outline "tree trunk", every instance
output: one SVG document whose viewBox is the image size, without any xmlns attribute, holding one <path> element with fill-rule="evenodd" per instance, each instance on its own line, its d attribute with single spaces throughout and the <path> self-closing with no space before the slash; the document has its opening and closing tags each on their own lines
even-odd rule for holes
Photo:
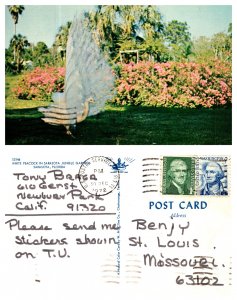
<svg viewBox="0 0 237 300">
<path fill-rule="evenodd" d="M 14 54 L 14 62 L 16 62 L 16 49 L 14 45 L 13 56 Z"/>
<path fill-rule="evenodd" d="M 17 50 L 16 53 L 16 63 L 17 71 L 19 74 L 20 71 L 21 59 L 19 50 Z"/>
</svg>

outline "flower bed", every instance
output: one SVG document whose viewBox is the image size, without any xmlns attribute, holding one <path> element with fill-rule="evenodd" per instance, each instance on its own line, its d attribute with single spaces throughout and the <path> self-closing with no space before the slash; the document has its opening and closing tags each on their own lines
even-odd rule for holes
<svg viewBox="0 0 237 300">
<path fill-rule="evenodd" d="M 18 87 L 13 90 L 17 98 L 21 99 L 30 100 L 36 98 L 39 100 L 50 100 L 51 98 L 52 92 L 62 92 L 64 87 L 65 68 L 55 67 L 45 67 L 44 69 L 37 67 L 32 71 L 25 74 L 18 83 Z"/>
<path fill-rule="evenodd" d="M 141 61 L 137 64 L 132 63 L 126 64 L 118 64 L 117 67 L 118 76 L 116 82 L 117 93 L 111 102 L 122 105 L 143 105 L 161 107 L 188 107 L 192 108 L 201 107 L 224 107 L 230 105 L 232 101 L 232 93 L 231 89 L 232 85 L 231 66 L 228 62 L 224 63 L 217 61 L 211 66 L 189 62 L 184 63 L 176 62 L 158 63 Z M 52 92 L 62 92 L 64 87 L 65 68 L 47 67 L 43 69 L 38 67 L 32 71 L 25 74 L 19 82 L 18 87 L 13 90 L 17 98 L 30 100 L 35 98 L 38 100 L 51 100 L 51 96 Z"/>
<path fill-rule="evenodd" d="M 223 64 L 217 61 L 211 66 L 189 62 L 185 63 L 175 62 L 160 63 L 148 62 L 140 62 L 137 64 L 132 63 L 119 65 L 119 76 L 116 82 L 118 92 L 116 96 L 113 100 L 114 103 L 125 105 L 144 105 L 161 107 L 188 107 L 192 108 L 199 107 L 207 107 L 228 106 L 232 100 L 231 85 L 232 87 L 231 65 L 227 63 Z"/>
</svg>

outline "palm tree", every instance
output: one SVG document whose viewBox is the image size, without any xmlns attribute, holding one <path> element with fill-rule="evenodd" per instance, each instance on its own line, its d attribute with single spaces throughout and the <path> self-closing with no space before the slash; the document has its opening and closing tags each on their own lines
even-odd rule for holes
<svg viewBox="0 0 237 300">
<path fill-rule="evenodd" d="M 14 33 L 16 36 L 16 25 L 18 22 L 19 14 L 20 16 L 25 8 L 23 5 L 8 5 L 8 8 L 14 22 L 15 29 Z"/>
<path fill-rule="evenodd" d="M 163 30 L 164 30 L 164 24 L 162 18 L 162 17 L 156 6 L 150 5 L 146 6 L 143 6 L 142 9 L 140 16 L 139 22 L 139 26 L 140 26 L 144 34 L 144 38 L 153 38 L 151 39 L 161 38 Z"/>
<path fill-rule="evenodd" d="M 135 28 L 134 28 L 137 10 L 138 10 L 139 6 L 109 5 L 98 5 L 96 11 L 92 11 L 85 14 L 85 16 L 88 22 L 88 25 L 92 31 L 95 31 L 95 37 L 97 42 L 103 51 L 113 57 L 118 54 L 118 48 L 120 43 L 125 40 L 129 40 L 133 35 L 134 37 Z"/>
<path fill-rule="evenodd" d="M 108 51 L 108 52 L 113 51 L 114 45 L 116 42 L 116 38 L 121 34 L 121 30 L 119 30 L 119 25 L 116 21 L 120 10 L 120 6 L 116 5 L 98 5 L 96 11 L 92 11 L 88 13 L 84 13 L 86 18 L 89 26 L 95 34 L 94 35 L 96 41 L 102 49 Z"/>
<path fill-rule="evenodd" d="M 92 30 L 96 31 L 98 43 L 102 50 L 110 55 L 111 58 L 116 60 L 118 58 L 119 50 L 128 50 L 132 48 L 135 49 L 139 48 L 138 39 L 159 39 L 161 38 L 164 26 L 161 15 L 155 6 L 147 5 L 149 6 L 139 5 L 98 5 L 97 10 L 84 14 L 88 21 L 88 25 Z"/>
<path fill-rule="evenodd" d="M 71 27 L 71 22 L 67 22 L 66 25 L 64 25 L 60 27 L 58 32 L 55 38 L 54 45 L 53 43 L 53 48 L 56 48 L 56 50 L 60 56 L 62 62 L 64 62 L 66 57 L 66 51 L 67 41 L 69 33 L 70 25 Z"/>
<path fill-rule="evenodd" d="M 122 30 L 122 34 L 124 38 L 129 39 L 135 37 L 136 33 L 136 31 L 138 28 L 138 18 L 139 16 L 142 12 L 142 6 L 138 5 L 121 5 L 119 10 L 121 18 L 121 22 L 120 25 Z"/>
<path fill-rule="evenodd" d="M 17 72 L 21 71 L 20 70 L 21 64 L 22 66 L 23 61 L 22 57 L 21 57 L 23 53 L 26 48 L 26 47 L 30 46 L 30 44 L 25 36 L 23 36 L 20 34 L 16 35 L 14 35 L 10 42 L 10 48 L 11 46 L 14 50 L 14 61 L 16 64 Z"/>
</svg>

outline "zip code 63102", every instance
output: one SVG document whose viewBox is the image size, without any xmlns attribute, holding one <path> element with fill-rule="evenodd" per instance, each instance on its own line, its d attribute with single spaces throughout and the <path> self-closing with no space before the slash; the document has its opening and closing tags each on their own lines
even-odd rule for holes
<svg viewBox="0 0 237 300">
<path fill-rule="evenodd" d="M 187 284 L 185 285 L 206 286 L 224 286 L 224 284 L 223 283 L 219 283 L 219 279 L 217 277 L 213 276 L 207 276 L 212 274 L 210 273 L 211 274 L 204 272 L 200 272 L 201 274 L 194 274 L 182 276 L 183 277 L 179 276 L 176 279 L 176 284 L 180 285 Z"/>
</svg>

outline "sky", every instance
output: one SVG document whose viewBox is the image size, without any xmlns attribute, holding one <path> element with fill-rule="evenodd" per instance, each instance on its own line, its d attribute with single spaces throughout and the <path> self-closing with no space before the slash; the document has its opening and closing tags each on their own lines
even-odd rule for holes
<svg viewBox="0 0 237 300">
<path fill-rule="evenodd" d="M 46 43 L 48 47 L 52 46 L 56 34 L 60 26 L 73 19 L 76 14 L 80 14 L 84 11 L 94 9 L 93 5 L 84 6 L 66 5 L 25 5 L 25 9 L 20 17 L 17 26 L 17 32 L 27 37 L 28 41 L 32 43 L 37 43 L 38 41 L 42 41 Z M 232 9 L 231 5 L 163 5 L 157 7 L 163 16 L 165 23 L 175 19 L 182 22 L 186 21 L 189 26 L 189 30 L 193 38 L 196 38 L 200 36 L 207 36 L 209 37 L 218 32 L 227 32 L 229 23 L 232 22 Z M 14 33 L 14 27 L 12 18 L 6 5 L 5 10 L 5 47 L 7 48 Z"/>
</svg>

